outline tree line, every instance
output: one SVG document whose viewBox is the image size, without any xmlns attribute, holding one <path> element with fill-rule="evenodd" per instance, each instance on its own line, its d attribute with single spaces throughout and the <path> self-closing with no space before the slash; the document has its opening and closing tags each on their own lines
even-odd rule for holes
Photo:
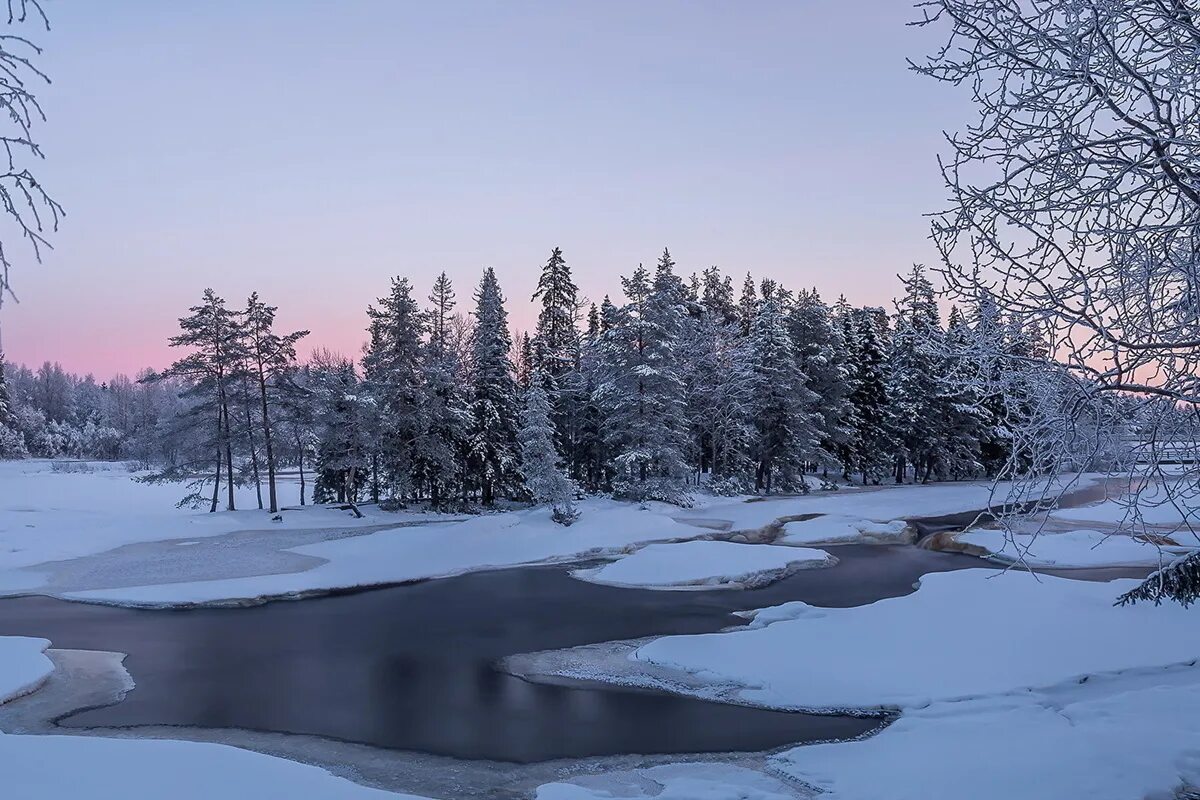
<svg viewBox="0 0 1200 800">
<path fill-rule="evenodd" d="M 473 294 L 470 315 L 459 313 L 454 287 L 443 272 L 422 304 L 409 280 L 399 277 L 367 312 L 367 340 L 359 360 L 321 350 L 299 364 L 295 346 L 308 332 L 276 333 L 275 310 L 253 294 L 239 310 L 208 289 L 169 342 L 185 353 L 167 369 L 102 385 L 114 412 L 97 412 L 93 379 L 78 380 L 47 364 L 36 374 L 15 370 L 17 392 L 0 389 L 0 421 L 10 442 L 7 453 L 50 454 L 38 429 L 66 425 L 107 427 L 104 446 L 79 447 L 68 454 L 140 458 L 155 465 L 154 480 L 190 480 L 189 502 L 234 508 L 234 485 L 254 485 L 260 508 L 279 509 L 278 471 L 299 469 L 302 504 L 311 480 L 316 502 L 407 504 L 491 506 L 500 500 L 548 502 L 563 523 L 575 518 L 574 500 L 586 493 L 685 504 L 696 489 L 724 494 L 803 492 L 823 482 L 897 483 L 995 476 L 1004 470 L 1037 471 L 1045 458 L 1029 426 L 1062 423 L 1073 384 L 1035 331 L 1002 314 L 988 293 L 942 320 L 934 288 L 921 266 L 912 267 L 892 310 L 825 303 L 815 290 L 792 291 L 772 280 L 746 277 L 739 288 L 715 266 L 683 279 L 667 250 L 652 270 L 641 265 L 621 279 L 622 297 L 583 302 L 562 250 L 555 248 L 542 268 L 533 301 L 540 307 L 535 329 L 512 339 L 504 295 L 494 270 L 485 270 Z M 125 407 L 138 407 L 137 421 L 116 422 Z M 1098 423 L 1083 456 L 1095 460 Z M 1058 437 L 1054 457 L 1073 445 Z"/>
</svg>

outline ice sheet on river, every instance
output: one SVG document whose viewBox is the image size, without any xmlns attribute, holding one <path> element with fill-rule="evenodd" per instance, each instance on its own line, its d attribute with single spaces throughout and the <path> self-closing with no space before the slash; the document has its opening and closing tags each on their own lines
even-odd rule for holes
<svg viewBox="0 0 1200 800">
<path fill-rule="evenodd" d="M 598 567 L 572 571 L 572 576 L 582 580 L 609 585 L 674 590 L 725 588 L 751 588 L 768 584 L 801 569 L 834 566 L 836 558 L 822 550 L 761 544 L 757 545 L 718 541 L 690 541 L 681 543 L 648 545 L 611 563 Z"/>
<path fill-rule="evenodd" d="M 0 704 L 36 689 L 49 676 L 53 669 L 53 664 L 45 654 L 45 650 L 50 646 L 50 642 L 42 638 L 19 637 L 0 637 Z M 0 769 L 0 777 L 4 771 Z"/>
</svg>

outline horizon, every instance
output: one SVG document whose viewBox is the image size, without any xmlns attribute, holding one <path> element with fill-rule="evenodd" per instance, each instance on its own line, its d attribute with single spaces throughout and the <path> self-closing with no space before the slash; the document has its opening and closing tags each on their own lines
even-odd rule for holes
<svg viewBox="0 0 1200 800">
<path fill-rule="evenodd" d="M 422 299 L 437 272 L 447 270 L 464 313 L 482 269 L 493 266 L 509 299 L 513 332 L 530 328 L 536 313 L 527 299 L 552 246 L 561 246 L 585 297 L 619 296 L 619 278 L 669 247 L 683 276 L 715 264 L 738 283 L 745 272 L 861 305 L 887 305 L 899 289 L 895 277 L 915 262 L 935 263 L 924 214 L 941 208 L 943 192 L 935 161 L 942 132 L 968 120 L 968 102 L 910 72 L 903 60 L 929 51 L 930 37 L 905 25 L 915 12 L 906 4 L 874 0 L 869 14 L 834 2 L 764 3 L 750 15 L 734 3 L 611 3 L 599 9 L 530 2 L 495 7 L 454 4 L 435 8 L 366 1 L 330 16 L 318 3 L 261 3 L 232 17 L 215 8 L 161 7 L 145 0 L 52 9 L 52 31 L 24 30 L 45 51 L 39 64 L 54 82 L 37 90 L 49 120 L 38 129 L 47 157 L 39 176 L 68 213 L 41 265 L 21 249 L 11 277 L 20 303 L 3 304 L 5 358 L 34 367 L 47 360 L 96 377 L 171 363 L 166 338 L 208 285 L 236 306 L 253 290 L 278 308 L 281 327 L 311 329 L 309 344 L 357 356 L 366 325 L 365 310 L 397 275 L 408 277 Z M 856 48 L 849 51 L 830 29 L 854 29 Z"/>
</svg>

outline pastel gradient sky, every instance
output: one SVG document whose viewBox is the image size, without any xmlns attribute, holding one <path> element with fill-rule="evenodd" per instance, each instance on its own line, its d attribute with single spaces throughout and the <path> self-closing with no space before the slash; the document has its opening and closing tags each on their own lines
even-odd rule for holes
<svg viewBox="0 0 1200 800">
<path fill-rule="evenodd" d="M 618 276 L 669 247 L 685 274 L 715 263 L 741 280 L 745 270 L 861 303 L 885 304 L 897 290 L 896 272 L 933 257 L 922 213 L 938 209 L 944 197 L 935 161 L 943 129 L 961 128 L 970 113 L 964 97 L 906 71 L 905 56 L 920 56 L 936 43 L 930 32 L 904 27 L 916 15 L 906 0 L 466 2 L 379 0 L 219 0 L 199 4 L 157 0 L 65 0 L 48 4 L 53 31 L 26 31 L 47 49 L 42 63 L 55 82 L 40 93 L 49 119 L 40 132 L 48 160 L 39 174 L 69 214 L 40 267 L 20 249 L 13 279 L 22 303 L 3 306 L 4 341 L 10 360 L 34 364 L 47 359 L 100 376 L 170 363 L 165 339 L 207 285 L 239 306 L 251 289 L 279 307 L 282 326 L 311 328 L 310 343 L 356 354 L 364 336 L 365 308 L 397 274 L 413 278 L 422 299 L 438 270 L 450 273 L 465 311 L 482 267 L 493 265 L 510 300 L 514 329 L 529 327 L 536 310 L 526 301 L 552 246 L 561 246 L 588 298 L 619 293 Z"/>
</svg>

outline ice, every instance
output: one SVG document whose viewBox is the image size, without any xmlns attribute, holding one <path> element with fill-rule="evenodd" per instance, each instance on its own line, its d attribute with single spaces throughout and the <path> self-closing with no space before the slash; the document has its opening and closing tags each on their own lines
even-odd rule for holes
<svg viewBox="0 0 1200 800">
<path fill-rule="evenodd" d="M 976 569 L 926 575 L 916 593 L 856 608 L 818 609 L 799 602 L 761 613 L 753 628 L 712 634 L 663 637 L 637 649 L 634 658 L 654 666 L 705 677 L 706 681 L 740 687 L 732 696 L 740 702 L 785 709 L 855 709 L 910 708 L 941 700 L 961 699 L 1045 686 L 1094 674 L 1142 669 L 1187 662 L 1200 658 L 1200 631 L 1191 612 L 1175 605 L 1113 607 L 1113 599 L 1137 581 L 1101 583 L 1033 575 L 1023 571 L 994 572 Z"/>
<path fill-rule="evenodd" d="M 53 664 L 44 652 L 50 646 L 50 642 L 44 639 L 24 637 L 0 637 L 0 704 L 34 690 L 43 683 L 53 670 Z"/>
<path fill-rule="evenodd" d="M 985 549 L 996 560 L 1032 567 L 1059 568 L 1074 568 L 1144 566 L 1157 568 L 1170 562 L 1181 552 L 1181 548 L 1159 545 L 1126 535 L 1090 530 L 1061 531 L 1045 530 L 1035 534 L 1010 533 L 1000 530 L 977 529 L 955 536 L 958 542 L 974 545 Z"/>
<path fill-rule="evenodd" d="M 412 795 L 396 794 L 355 784 L 316 767 L 222 745 L 182 741 L 119 739 L 73 736 L 24 736 L 0 734 L 0 784 L 4 797 L 25 800 L 66 800 L 77 797 L 93 800 L 261 800 L 284 797 L 293 800 L 423 800 Z"/>
<path fill-rule="evenodd" d="M 576 578 L 602 584 L 664 589 L 700 589 L 753 587 L 765 585 L 800 569 L 833 566 L 837 559 L 820 549 L 743 544 L 720 541 L 690 541 L 681 543 L 648 545 L 616 561 L 597 568 L 576 570 L 571 573 Z"/>
<path fill-rule="evenodd" d="M 812 519 L 789 522 L 784 525 L 784 534 L 777 542 L 784 544 L 889 543 L 906 541 L 907 523 L 903 520 L 894 520 L 879 522 L 852 516 L 833 514 L 825 514 Z"/>
</svg>

